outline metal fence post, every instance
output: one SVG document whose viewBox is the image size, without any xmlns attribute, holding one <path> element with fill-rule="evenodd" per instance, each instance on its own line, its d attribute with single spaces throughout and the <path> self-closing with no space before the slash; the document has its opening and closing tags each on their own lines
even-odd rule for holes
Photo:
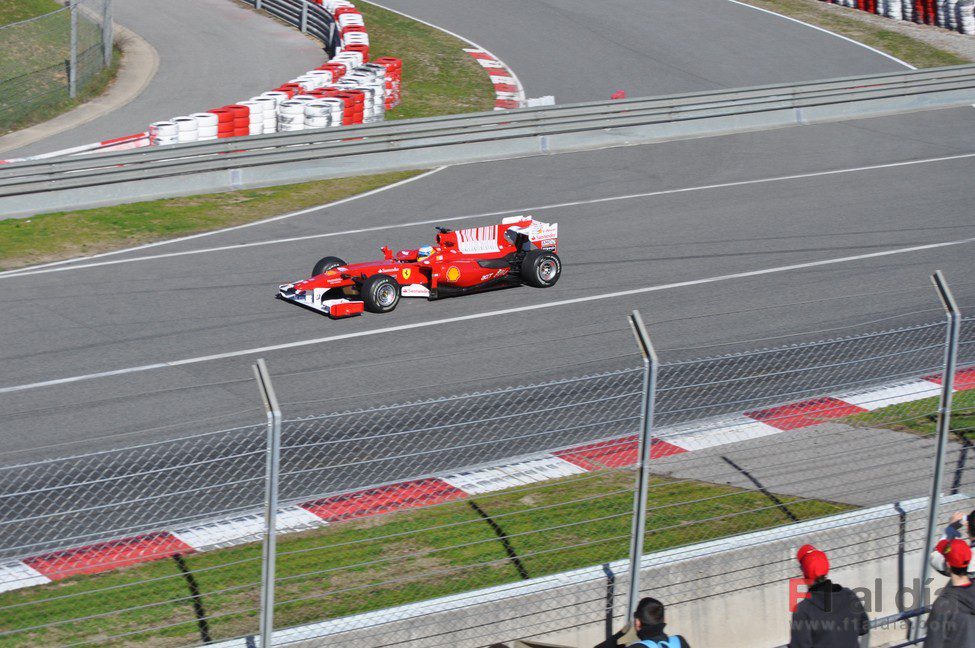
<svg viewBox="0 0 975 648">
<path fill-rule="evenodd" d="M 953 389 L 961 322 L 961 315 L 956 302 L 940 270 L 931 277 L 946 312 L 947 320 L 946 339 L 942 381 L 937 424 L 937 443 L 933 482 L 929 501 L 925 543 L 922 557 L 921 576 L 921 596 L 920 607 L 928 606 L 926 582 L 930 570 L 929 556 L 933 549 L 940 510 L 940 502 L 943 483 L 944 464 L 950 428 Z M 917 623 L 914 630 L 916 639 L 920 631 L 921 623 Z"/>
<path fill-rule="evenodd" d="M 265 511 L 265 525 L 263 538 L 260 613 L 260 622 L 261 648 L 269 648 L 272 644 L 272 638 L 274 623 L 275 564 L 276 552 L 276 528 L 281 432 L 281 412 L 264 359 L 258 359 L 253 368 L 267 413 L 266 472 Z"/>
<path fill-rule="evenodd" d="M 642 410 L 642 423 L 638 448 L 638 467 L 637 486 L 635 491 L 629 567 L 629 587 L 627 605 L 627 620 L 631 619 L 635 611 L 639 600 L 640 578 L 640 568 L 644 547 L 650 461 L 650 454 L 652 443 L 651 435 L 654 408 L 658 361 L 654 348 L 639 311 L 634 310 L 629 319 L 643 358 L 644 370 Z"/>
<path fill-rule="evenodd" d="M 301 33 L 307 33 L 307 28 L 309 5 L 309 0 L 301 0 L 301 7 L 300 28 Z"/>
<path fill-rule="evenodd" d="M 262 0 L 254 0 L 254 5 L 257 10 L 261 10 L 262 8 Z"/>
<path fill-rule="evenodd" d="M 70 22 L 70 49 L 69 68 L 68 72 L 69 76 L 69 97 L 73 99 L 77 96 L 77 76 L 78 25 L 77 8 L 77 0 L 69 0 Z"/>
<path fill-rule="evenodd" d="M 102 36 L 104 52 L 104 64 L 106 68 L 110 67 L 112 63 L 113 48 L 114 42 L 114 28 L 112 14 L 112 0 L 103 0 L 102 31 Z"/>
</svg>

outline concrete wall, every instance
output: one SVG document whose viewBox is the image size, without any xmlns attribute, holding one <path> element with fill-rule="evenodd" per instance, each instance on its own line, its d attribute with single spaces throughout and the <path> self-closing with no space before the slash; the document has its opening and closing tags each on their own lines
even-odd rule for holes
<svg viewBox="0 0 975 648">
<path fill-rule="evenodd" d="M 872 619 L 896 613 L 895 597 L 901 577 L 910 585 L 919 576 L 926 511 L 926 498 L 900 504 L 901 511 L 888 505 L 646 555 L 641 570 L 641 594 L 654 596 L 668 605 L 668 629 L 685 636 L 693 647 L 749 648 L 781 646 L 789 641 L 789 579 L 800 577 L 794 555 L 800 546 L 810 542 L 829 554 L 834 580 L 847 586 L 869 588 L 868 611 Z M 627 564 L 619 562 L 276 632 L 275 645 L 303 646 L 340 645 L 473 648 L 527 638 L 545 643 L 576 647 L 593 646 L 604 639 L 608 628 L 621 626 L 627 588 Z M 872 632 L 871 645 L 877 646 L 904 638 L 905 628 L 897 626 Z M 944 509 L 972 508 L 975 498 L 954 495 Z M 947 580 L 935 573 L 933 591 Z M 612 614 L 608 619 L 607 602 L 612 600 Z M 902 572 L 899 545 L 904 544 Z M 909 595 L 905 603 L 910 608 L 914 602 Z M 243 641 L 219 645 L 246 645 Z"/>
</svg>

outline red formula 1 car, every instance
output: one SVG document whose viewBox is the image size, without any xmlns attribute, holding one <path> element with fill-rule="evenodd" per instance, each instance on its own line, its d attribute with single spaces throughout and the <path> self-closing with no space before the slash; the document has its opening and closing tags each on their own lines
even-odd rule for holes
<svg viewBox="0 0 975 648">
<path fill-rule="evenodd" d="M 337 318 L 360 314 L 364 311 L 384 313 L 394 310 L 402 297 L 440 298 L 500 287 L 525 284 L 540 288 L 552 287 L 559 280 L 562 264 L 558 255 L 558 225 L 538 222 L 530 216 L 505 218 L 500 224 L 454 231 L 439 226 L 435 245 L 394 252 L 387 247 L 382 248 L 385 259 L 352 264 L 336 257 L 324 257 L 315 264 L 311 278 L 280 286 L 278 297 Z"/>
</svg>

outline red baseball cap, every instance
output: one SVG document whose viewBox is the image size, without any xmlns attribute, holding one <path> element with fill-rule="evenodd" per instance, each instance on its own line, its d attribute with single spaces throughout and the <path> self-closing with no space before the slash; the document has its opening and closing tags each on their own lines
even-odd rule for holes
<svg viewBox="0 0 975 648">
<path fill-rule="evenodd" d="M 945 557 L 946 563 L 949 567 L 958 568 L 967 568 L 971 560 L 972 556 L 971 548 L 963 541 L 959 539 L 954 539 L 950 541 L 946 539 L 942 539 L 936 546 L 936 550 Z"/>
<path fill-rule="evenodd" d="M 804 577 L 808 580 L 815 580 L 828 574 L 830 566 L 828 559 L 825 553 L 816 549 L 814 546 L 808 544 L 802 546 L 797 553 L 796 557 L 800 565 Z"/>
</svg>

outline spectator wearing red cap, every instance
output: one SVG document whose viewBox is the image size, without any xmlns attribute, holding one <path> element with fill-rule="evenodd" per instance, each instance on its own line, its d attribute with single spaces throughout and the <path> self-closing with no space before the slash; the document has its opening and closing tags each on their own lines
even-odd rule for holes
<svg viewBox="0 0 975 648">
<path fill-rule="evenodd" d="M 975 546 L 975 509 L 966 515 L 963 511 L 954 513 L 941 538 L 947 540 L 960 539 L 964 540 L 967 534 L 967 541 L 970 547 Z M 949 570 L 943 555 L 936 550 L 931 552 L 930 561 L 933 568 L 944 576 L 949 576 Z"/>
<path fill-rule="evenodd" d="M 975 587 L 967 572 L 973 555 L 970 546 L 963 540 L 956 538 L 951 540 L 943 539 L 937 544 L 936 551 L 944 558 L 951 580 L 949 584 L 941 593 L 933 605 L 926 627 L 925 648 L 972 648 L 975 644 Z"/>
<path fill-rule="evenodd" d="M 858 648 L 860 639 L 869 633 L 869 620 L 859 598 L 850 590 L 830 581 L 828 577 L 830 566 L 826 554 L 811 545 L 803 545 L 796 556 L 808 588 L 808 597 L 798 603 L 792 618 L 789 648 Z"/>
</svg>

